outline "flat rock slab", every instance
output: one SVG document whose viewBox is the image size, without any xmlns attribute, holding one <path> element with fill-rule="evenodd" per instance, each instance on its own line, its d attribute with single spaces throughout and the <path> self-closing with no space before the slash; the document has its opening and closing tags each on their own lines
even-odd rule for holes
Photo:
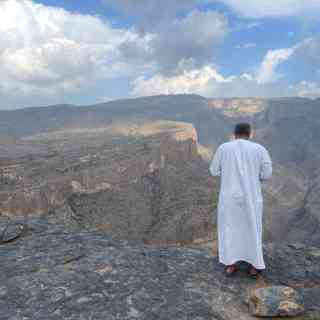
<svg viewBox="0 0 320 320">
<path fill-rule="evenodd" d="M 263 317 L 292 317 L 300 315 L 304 313 L 304 309 L 303 298 L 299 295 L 297 291 L 289 287 L 281 286 L 271 286 L 269 287 L 261 288 L 254 290 L 251 294 L 249 298 L 249 307 L 250 311 L 254 316 Z"/>
<path fill-rule="evenodd" d="M 25 224 L 23 220 L 10 221 L 14 223 L 27 225 L 22 237 L 0 245 L 0 320 L 169 320 L 252 320 L 257 319 L 249 313 L 247 304 L 248 292 L 252 292 L 259 284 L 244 273 L 238 273 L 231 279 L 224 276 L 223 267 L 218 262 L 218 258 L 206 249 L 163 247 L 150 247 L 137 242 L 117 240 L 102 232 L 72 232 L 57 223 L 51 223 L 46 219 L 29 219 Z M 320 319 L 320 286 L 318 280 L 320 276 L 320 257 L 316 248 L 304 247 L 295 248 L 283 244 L 264 247 L 267 264 L 267 272 L 264 276 L 263 286 L 282 285 L 295 288 L 304 299 L 306 312 L 302 319 Z"/>
<path fill-rule="evenodd" d="M 14 240 L 20 237 L 22 234 L 24 230 L 24 226 L 22 224 L 14 222 L 8 217 L 4 216 L 0 216 L 0 244 L 3 244 Z"/>
</svg>

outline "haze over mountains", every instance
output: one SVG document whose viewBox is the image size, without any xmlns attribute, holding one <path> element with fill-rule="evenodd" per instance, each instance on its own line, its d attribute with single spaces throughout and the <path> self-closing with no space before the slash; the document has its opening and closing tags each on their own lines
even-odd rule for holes
<svg viewBox="0 0 320 320">
<path fill-rule="evenodd" d="M 168 95 L 115 101 L 102 104 L 81 107 L 65 105 L 0 112 L 1 166 L 2 177 L 1 212 L 11 215 L 40 215 L 49 213 L 59 221 L 68 220 L 74 213 L 81 221 L 76 227 L 110 228 L 116 236 L 160 242 L 178 242 L 187 243 L 213 237 L 215 220 L 214 213 L 216 202 L 212 198 L 217 189 L 207 170 L 213 152 L 220 143 L 229 140 L 235 123 L 242 121 L 249 121 L 255 127 L 255 140 L 267 147 L 271 154 L 275 165 L 275 174 L 271 182 L 265 185 L 265 239 L 270 240 L 286 240 L 320 244 L 318 200 L 317 194 L 320 178 L 318 167 L 320 159 L 320 101 L 300 98 L 265 99 L 208 99 L 195 95 Z M 129 225 L 133 216 L 136 220 Z"/>
</svg>

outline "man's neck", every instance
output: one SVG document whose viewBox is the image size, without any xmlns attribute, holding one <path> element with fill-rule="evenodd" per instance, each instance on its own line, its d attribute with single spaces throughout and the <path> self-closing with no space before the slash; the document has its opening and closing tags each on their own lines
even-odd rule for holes
<svg viewBox="0 0 320 320">
<path fill-rule="evenodd" d="M 239 136 L 235 136 L 235 139 L 243 139 L 247 140 L 251 139 L 247 136 L 237 135 Z"/>
</svg>

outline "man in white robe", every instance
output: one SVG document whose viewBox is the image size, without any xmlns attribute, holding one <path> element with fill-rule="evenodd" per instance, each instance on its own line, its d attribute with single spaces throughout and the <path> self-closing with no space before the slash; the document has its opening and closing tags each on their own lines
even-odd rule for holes
<svg viewBox="0 0 320 320">
<path fill-rule="evenodd" d="M 218 231 L 219 253 L 219 261 L 226 266 L 226 270 L 227 275 L 233 275 L 237 270 L 236 263 L 239 261 L 244 261 L 251 265 L 249 275 L 256 276 L 260 270 L 266 269 L 265 266 L 262 249 L 262 230 L 263 200 L 261 186 L 261 182 L 270 178 L 272 174 L 272 162 L 266 149 L 262 146 L 256 143 L 249 141 L 251 134 L 251 128 L 249 124 L 241 123 L 235 127 L 235 140 L 222 144 L 217 150 L 210 166 L 210 171 L 213 176 L 221 176 L 218 210 Z"/>
</svg>

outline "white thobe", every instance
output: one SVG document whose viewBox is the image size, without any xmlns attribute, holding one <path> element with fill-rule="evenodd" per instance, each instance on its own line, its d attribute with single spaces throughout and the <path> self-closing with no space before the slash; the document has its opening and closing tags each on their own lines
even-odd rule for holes
<svg viewBox="0 0 320 320">
<path fill-rule="evenodd" d="M 221 176 L 220 190 L 218 208 L 218 232 L 219 254 L 219 261 L 225 265 L 231 265 L 239 261 L 244 261 L 249 263 L 257 269 L 265 269 L 262 247 L 262 230 L 263 200 L 261 186 L 261 182 L 270 178 L 272 174 L 272 163 L 269 155 L 267 151 L 263 146 L 244 139 L 238 139 L 221 145 L 216 152 L 210 166 L 210 171 L 213 176 Z"/>
</svg>

